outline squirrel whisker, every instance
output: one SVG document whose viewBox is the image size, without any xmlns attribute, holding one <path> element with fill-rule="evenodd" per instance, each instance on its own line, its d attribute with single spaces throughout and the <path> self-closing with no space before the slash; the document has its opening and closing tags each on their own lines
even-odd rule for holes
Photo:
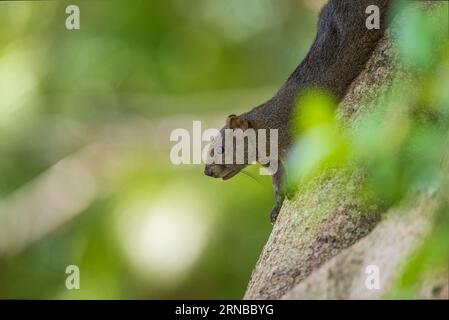
<svg viewBox="0 0 449 320">
<path fill-rule="evenodd" d="M 252 178 L 252 179 L 260 185 L 262 185 L 261 181 L 255 177 L 255 176 L 248 172 L 244 170 L 241 170 L 243 171 L 239 171 L 248 177 Z"/>
</svg>

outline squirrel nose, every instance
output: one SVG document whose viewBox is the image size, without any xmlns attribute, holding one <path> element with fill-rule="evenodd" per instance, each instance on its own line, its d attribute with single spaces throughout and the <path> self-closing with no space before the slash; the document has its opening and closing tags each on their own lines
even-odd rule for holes
<svg viewBox="0 0 449 320">
<path fill-rule="evenodd" d="M 209 167 L 206 167 L 204 171 L 204 174 L 207 176 L 212 176 L 212 173 Z"/>
</svg>

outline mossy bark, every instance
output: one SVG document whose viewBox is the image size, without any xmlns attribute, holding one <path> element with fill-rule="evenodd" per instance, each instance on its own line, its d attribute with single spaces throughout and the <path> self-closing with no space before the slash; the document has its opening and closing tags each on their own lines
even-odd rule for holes
<svg viewBox="0 0 449 320">
<path fill-rule="evenodd" d="M 349 168 L 331 169 L 317 177 L 301 188 L 293 200 L 286 200 L 253 272 L 244 299 L 279 299 L 330 298 L 337 299 L 385 297 L 389 284 L 397 275 L 401 265 L 427 234 L 434 199 L 418 199 L 410 211 L 407 207 L 394 209 L 404 214 L 397 216 L 374 205 L 370 205 L 361 196 L 364 176 L 362 171 Z M 391 36 L 395 31 L 394 23 L 378 45 L 365 69 L 353 83 L 338 109 L 338 116 L 348 126 L 357 126 L 359 116 L 374 106 L 381 104 L 395 80 L 406 81 L 409 76 L 402 66 L 398 63 L 397 52 Z M 365 285 L 365 266 L 370 263 L 378 263 L 384 274 L 381 282 L 382 290 L 368 291 Z M 438 287 L 447 280 L 447 274 L 434 283 L 429 285 Z M 434 297 L 439 295 L 422 293 L 421 297 Z M 447 295 L 447 290 L 438 291 L 441 296 Z M 428 288 L 423 288 L 423 292 L 434 292 Z"/>
</svg>

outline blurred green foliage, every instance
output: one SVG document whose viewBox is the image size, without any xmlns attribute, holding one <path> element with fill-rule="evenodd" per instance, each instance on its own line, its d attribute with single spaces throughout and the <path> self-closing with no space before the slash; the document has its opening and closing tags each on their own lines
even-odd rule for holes
<svg viewBox="0 0 449 320">
<path fill-rule="evenodd" d="M 87 169 L 92 186 L 79 186 L 79 190 L 94 188 L 84 207 L 37 239 L 30 238 L 25 249 L 6 251 L 0 242 L 0 298 L 241 298 L 253 267 L 271 228 L 268 217 L 273 198 L 269 177 L 262 177 L 259 184 L 242 175 L 224 183 L 202 176 L 202 166 L 173 167 L 169 161 L 169 131 L 182 126 L 189 128 L 192 120 L 205 119 L 210 126 L 221 126 L 226 115 L 245 111 L 270 97 L 306 53 L 314 35 L 317 14 L 303 3 L 293 0 L 247 0 L 142 1 L 132 0 L 124 4 L 120 1 L 80 1 L 81 31 L 66 31 L 64 23 L 66 2 L 0 2 L 0 221 L 1 239 L 14 243 L 16 232 L 4 223 L 12 213 L 4 210 L 11 203 L 28 203 L 34 209 L 22 213 L 32 221 L 30 233 L 52 219 L 38 220 L 37 212 L 41 201 L 62 210 L 70 205 L 70 192 L 65 200 L 51 196 L 56 190 L 46 189 L 51 197 L 44 199 L 27 196 L 29 188 L 39 188 L 45 175 L 64 180 L 52 170 L 56 167 L 70 168 L 65 160 Z M 406 26 L 396 35 L 401 59 L 414 73 L 408 84 L 395 82 L 384 103 L 362 117 L 357 127 L 345 129 L 334 116 L 335 102 L 326 93 L 310 91 L 301 99 L 296 125 L 300 135 L 290 161 L 294 183 L 302 183 L 327 167 L 358 163 L 368 169 L 366 191 L 387 205 L 398 204 L 414 191 L 431 187 L 446 191 L 445 180 L 441 167 L 449 121 L 449 62 L 447 43 L 437 40 L 447 37 L 447 3 L 430 18 L 418 10 L 409 10 Z M 408 265 L 397 285 L 397 297 L 412 296 L 416 285 L 428 271 L 448 260 L 448 212 L 446 203 L 438 211 L 433 234 Z M 73 263 L 81 269 L 81 290 L 67 290 L 65 268 Z M 99 145 L 87 158 L 83 152 Z"/>
<path fill-rule="evenodd" d="M 179 127 L 190 128 L 192 121 L 202 119 L 211 127 L 221 127 L 227 114 L 244 112 L 271 96 L 307 52 L 314 35 L 317 12 L 297 0 L 228 0 L 163 0 L 100 1 L 76 1 L 81 10 L 81 30 L 68 31 L 65 27 L 65 7 L 74 1 L 0 2 L 0 258 L 0 298 L 242 298 L 253 267 L 271 229 L 268 216 L 273 200 L 269 177 L 261 177 L 259 184 L 243 175 L 225 183 L 203 176 L 203 166 L 174 167 L 169 161 L 169 131 Z M 66 265 L 79 265 L 81 273 L 81 290 L 66 290 Z M 30 190 L 41 190 L 48 198 L 34 196 Z M 70 179 L 60 175 L 77 167 Z M 45 216 L 47 207 L 52 208 L 54 216 Z M 18 240 L 27 245 L 13 249 Z M 73 185 L 78 181 L 89 181 L 88 185 Z"/>
</svg>

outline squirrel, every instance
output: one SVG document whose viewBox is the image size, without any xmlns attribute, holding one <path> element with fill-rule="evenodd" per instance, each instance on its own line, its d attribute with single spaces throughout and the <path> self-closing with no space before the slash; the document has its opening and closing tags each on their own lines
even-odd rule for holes
<svg viewBox="0 0 449 320">
<path fill-rule="evenodd" d="M 287 193 L 284 181 L 286 176 L 285 169 L 283 163 L 294 140 L 294 136 L 292 128 L 292 120 L 296 104 L 302 90 L 309 88 L 318 88 L 326 90 L 333 94 L 338 102 L 342 100 L 349 86 L 362 71 L 380 39 L 383 35 L 386 25 L 386 16 L 392 0 L 330 0 L 322 9 L 319 16 L 316 36 L 312 45 L 306 56 L 274 96 L 266 102 L 241 115 L 229 115 L 226 124 L 209 147 L 210 157 L 223 156 L 226 152 L 223 141 L 226 129 L 245 131 L 250 128 L 257 130 L 262 129 L 277 129 L 279 138 L 277 159 L 278 163 L 277 170 L 272 176 L 272 180 L 275 194 L 275 203 L 270 213 L 271 223 L 275 222 Z M 207 163 L 204 171 L 205 175 L 226 180 L 231 178 L 252 162 L 247 162 L 240 164 L 234 163 L 228 164 L 214 163 Z M 367 8 L 373 5 L 379 8 L 380 27 L 376 29 L 368 29 L 366 25 L 367 13 Z"/>
</svg>

